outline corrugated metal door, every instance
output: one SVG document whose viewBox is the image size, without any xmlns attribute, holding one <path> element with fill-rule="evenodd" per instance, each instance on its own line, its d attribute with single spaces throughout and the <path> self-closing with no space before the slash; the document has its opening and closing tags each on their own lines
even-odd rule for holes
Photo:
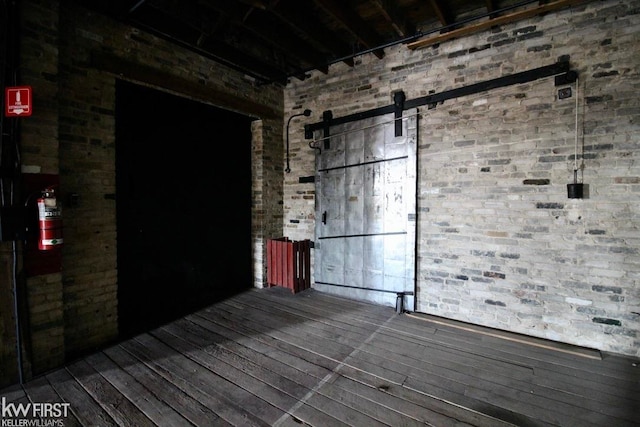
<svg viewBox="0 0 640 427">
<path fill-rule="evenodd" d="M 401 136 L 396 137 L 393 114 L 365 119 L 331 127 L 328 147 L 321 139 L 323 134 L 320 130 L 313 136 L 322 151 L 316 156 L 316 232 L 314 256 L 314 287 L 324 292 L 391 306 L 396 305 L 397 292 L 413 292 L 415 272 L 417 110 L 404 111 Z M 413 311 L 414 296 L 404 296 L 404 307 Z"/>
</svg>

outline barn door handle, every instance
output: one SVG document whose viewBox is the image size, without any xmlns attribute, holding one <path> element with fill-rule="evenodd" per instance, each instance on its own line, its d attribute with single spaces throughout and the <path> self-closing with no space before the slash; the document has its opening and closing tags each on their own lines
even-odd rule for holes
<svg viewBox="0 0 640 427">
<path fill-rule="evenodd" d="M 327 215 L 327 211 L 324 211 L 322 214 L 322 223 L 326 225 Z"/>
</svg>

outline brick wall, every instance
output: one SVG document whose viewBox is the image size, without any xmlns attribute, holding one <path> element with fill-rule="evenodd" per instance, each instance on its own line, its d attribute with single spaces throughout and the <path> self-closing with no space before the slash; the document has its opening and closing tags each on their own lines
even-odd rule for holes
<svg viewBox="0 0 640 427">
<path fill-rule="evenodd" d="M 332 110 L 334 118 L 393 103 L 393 91 L 403 90 L 410 99 L 550 64 L 567 55 L 579 79 L 571 98 L 559 99 L 553 77 L 445 101 L 433 109 L 421 108 L 419 143 L 417 311 L 622 354 L 640 356 L 640 193 L 640 101 L 636 95 L 640 84 L 640 1 L 607 0 L 585 4 L 414 51 L 400 45 L 387 49 L 383 61 L 368 55 L 357 58 L 355 68 L 334 64 L 327 75 L 316 72 L 306 81 L 293 80 L 285 89 L 285 116 L 302 108 L 314 110 L 309 122 L 320 122 L 324 110 Z M 292 173 L 285 176 L 283 227 L 293 239 L 313 238 L 313 185 L 297 183 L 300 176 L 314 175 L 314 153 L 303 138 L 301 121 L 291 136 Z M 568 199 L 566 184 L 572 182 L 576 139 L 576 88 L 578 95 L 578 167 L 590 194 L 584 199 Z"/>
<path fill-rule="evenodd" d="M 283 147 L 281 130 L 283 97 L 282 88 L 276 85 L 257 86 L 240 74 L 203 57 L 179 48 L 150 35 L 88 11 L 71 2 L 28 0 L 22 4 L 25 31 L 21 35 L 21 83 L 34 86 L 34 115 L 23 122 L 20 142 L 23 154 L 23 170 L 32 173 L 59 174 L 62 201 L 74 192 L 80 196 L 77 206 L 64 206 L 64 247 L 61 273 L 36 276 L 27 280 L 25 286 L 29 302 L 27 335 L 32 349 L 29 359 L 33 364 L 26 376 L 47 370 L 78 354 L 103 346 L 117 337 L 117 291 L 115 181 L 115 85 L 117 72 L 96 66 L 95 54 L 106 54 L 116 64 L 141 64 L 147 72 L 133 81 L 255 117 L 252 132 L 253 203 L 252 207 L 254 286 L 262 288 L 266 253 L 263 248 L 266 238 L 282 234 L 282 165 Z M 0 369 L 3 373 L 0 386 L 17 381 L 11 298 L 3 298 L 0 307 L 1 356 Z M 10 264 L 11 247 L 9 241 L 0 247 L 1 265 Z M 0 277 L 0 295 L 10 295 L 11 278 L 3 273 Z M 166 87 L 158 82 L 158 76 L 165 76 Z M 243 110 L 245 104 L 254 106 L 252 111 Z M 255 114 L 256 109 L 267 111 L 266 115 Z"/>
<path fill-rule="evenodd" d="M 67 352 L 86 349 L 104 342 L 116 334 L 117 312 L 115 204 L 112 196 L 115 192 L 114 111 L 115 94 L 114 90 L 115 80 L 113 75 L 90 66 L 95 51 L 106 52 L 120 59 L 137 63 L 180 78 L 187 82 L 200 83 L 205 88 L 232 94 L 238 97 L 274 107 L 274 113 L 279 114 L 278 105 L 282 105 L 282 90 L 276 86 L 259 88 L 253 86 L 241 75 L 204 58 L 169 44 L 138 30 L 116 24 L 108 19 L 80 9 L 72 8 L 61 15 L 62 43 L 61 56 L 65 71 L 60 80 L 64 101 L 61 107 L 60 156 L 65 172 L 65 189 L 82 194 L 80 207 L 68 214 L 73 225 L 69 226 L 68 240 L 75 243 L 66 250 L 65 269 L 65 304 Z M 264 119 L 254 126 L 253 153 L 254 174 L 260 178 L 254 179 L 256 203 L 255 207 L 254 252 L 259 257 L 262 234 L 271 227 L 280 225 L 280 221 L 273 218 L 272 208 L 273 191 L 269 183 L 281 180 L 281 169 L 269 167 L 270 157 L 280 158 L 282 149 L 279 143 L 273 148 L 267 148 L 282 137 L 271 130 L 281 119 Z M 200 99 L 222 107 L 214 99 Z M 262 266 L 262 258 L 253 261 L 256 266 Z M 84 319 L 80 323 L 70 319 Z"/>
<path fill-rule="evenodd" d="M 34 95 L 32 117 L 19 119 L 21 158 L 22 171 L 26 173 L 57 175 L 60 169 L 58 153 L 58 117 L 59 105 L 56 97 L 58 90 L 57 80 L 58 72 L 58 6 L 57 2 L 34 1 L 31 5 L 21 4 L 19 9 L 21 13 L 20 22 L 19 63 L 17 85 L 31 85 Z M 17 242 L 16 258 L 18 263 L 16 273 L 18 294 L 20 303 L 22 334 L 23 371 L 25 378 L 36 372 L 43 372 L 63 362 L 65 353 L 62 299 L 62 277 L 59 273 L 43 276 L 27 276 L 22 269 L 21 254 L 22 242 Z M 13 316 L 10 323 L 5 324 L 7 332 L 11 331 L 12 348 L 9 341 L 2 341 L 3 348 L 12 349 L 11 355 L 2 361 L 2 372 L 5 367 L 10 375 L 2 378 L 3 384 L 17 377 L 17 358 L 15 350 L 15 319 Z M 13 254 L 8 251 L 1 254 L 10 268 L 7 273 L 14 269 Z M 10 299 L 2 300 L 0 311 L 13 311 Z M 1 279 L 7 287 L 13 286 L 13 277 L 3 275 Z M 11 248 L 11 242 L 4 242 L 2 247 Z M 19 195 L 23 199 L 29 195 Z"/>
<path fill-rule="evenodd" d="M 264 239 L 284 235 L 294 239 L 314 238 L 314 184 L 299 183 L 299 177 L 314 175 L 314 152 L 303 138 L 302 124 L 319 121 L 323 110 L 332 110 L 335 117 L 391 104 L 394 91 L 403 90 L 409 99 L 547 64 L 566 54 L 580 77 L 580 145 L 584 147 L 584 180 L 589 186 L 589 198 L 573 200 L 566 198 L 566 185 L 573 177 L 574 97 L 558 101 L 552 78 L 448 101 L 432 110 L 423 109 L 419 134 L 419 311 L 625 354 L 639 355 L 639 196 L 640 187 L 638 114 L 640 1 L 596 1 L 416 51 L 397 46 L 387 49 L 384 61 L 365 54 L 352 69 L 343 64 L 331 65 L 329 74 L 314 73 L 307 81 L 292 80 L 284 92 L 278 87 L 255 87 L 237 73 L 146 34 L 91 13 L 67 2 L 31 0 L 22 3 L 21 82 L 34 86 L 34 116 L 20 123 L 24 172 L 60 174 L 62 189 L 82 195 L 78 207 L 65 208 L 65 242 L 62 273 L 28 278 L 24 284 L 28 302 L 30 362 L 26 367 L 28 375 L 59 365 L 65 357 L 105 344 L 117 335 L 114 131 L 115 75 L 92 66 L 92 53 L 97 51 L 142 64 L 187 82 L 273 107 L 277 117 L 253 122 L 253 222 L 254 286 L 264 285 Z M 15 338 L 10 297 L 0 303 L 2 385 L 16 380 Z M 293 119 L 290 129 L 290 173 L 283 176 L 285 119 L 305 108 L 313 110 L 312 116 Z M 0 243 L 1 266 L 11 266 L 11 245 Z M 10 296 L 11 276 L 2 269 L 0 294 Z M 223 107 L 214 99 L 202 100 Z"/>
</svg>

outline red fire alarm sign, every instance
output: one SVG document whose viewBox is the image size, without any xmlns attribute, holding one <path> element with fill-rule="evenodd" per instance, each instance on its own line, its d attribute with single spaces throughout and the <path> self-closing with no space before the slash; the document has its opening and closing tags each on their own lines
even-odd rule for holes
<svg viewBox="0 0 640 427">
<path fill-rule="evenodd" d="M 5 93 L 5 114 L 7 117 L 30 116 L 32 113 L 32 91 L 30 86 L 17 86 L 15 87 L 7 87 Z"/>
</svg>

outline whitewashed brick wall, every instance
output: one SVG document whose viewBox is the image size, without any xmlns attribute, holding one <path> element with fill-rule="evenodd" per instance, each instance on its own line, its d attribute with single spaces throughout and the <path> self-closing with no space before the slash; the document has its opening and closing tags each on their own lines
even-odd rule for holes
<svg viewBox="0 0 640 427">
<path fill-rule="evenodd" d="M 354 68 L 341 64 L 331 65 L 328 75 L 315 72 L 307 81 L 292 80 L 285 90 L 285 118 L 306 108 L 313 110 L 312 117 L 292 120 L 290 136 L 291 174 L 285 174 L 283 228 L 291 239 L 314 239 L 314 184 L 301 184 L 298 177 L 314 175 L 314 152 L 303 137 L 302 124 L 320 122 L 323 110 L 332 110 L 334 118 L 392 104 L 394 91 L 401 90 L 411 99 L 547 65 L 567 56 L 579 77 L 571 98 L 559 100 L 553 77 L 449 100 L 431 109 L 421 108 L 419 139 L 418 234 L 418 311 L 616 353 L 640 356 L 640 97 L 640 1 L 589 1 L 582 5 L 511 24 L 432 47 L 412 51 L 401 45 L 386 49 L 383 61 L 369 55 L 358 57 Z M 566 184 L 573 182 L 574 154 L 577 139 L 579 176 L 589 187 L 585 199 L 568 199 Z M 576 137 L 576 89 L 578 94 Z"/>
</svg>

